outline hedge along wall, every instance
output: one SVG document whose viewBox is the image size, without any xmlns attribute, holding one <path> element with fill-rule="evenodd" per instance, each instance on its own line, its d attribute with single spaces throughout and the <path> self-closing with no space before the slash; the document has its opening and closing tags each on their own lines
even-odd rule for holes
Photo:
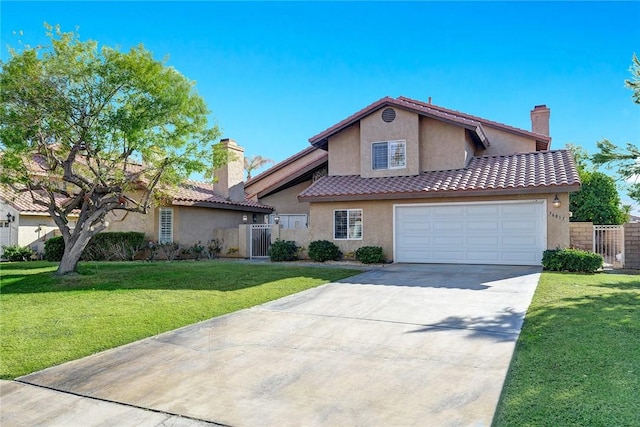
<svg viewBox="0 0 640 427">
<path fill-rule="evenodd" d="M 593 251 L 593 222 L 569 222 L 570 232 L 570 246 L 573 248 L 585 250 L 589 251 Z"/>
<path fill-rule="evenodd" d="M 636 269 L 640 269 L 640 223 L 629 223 L 624 225 L 625 245 L 625 268 Z"/>
</svg>

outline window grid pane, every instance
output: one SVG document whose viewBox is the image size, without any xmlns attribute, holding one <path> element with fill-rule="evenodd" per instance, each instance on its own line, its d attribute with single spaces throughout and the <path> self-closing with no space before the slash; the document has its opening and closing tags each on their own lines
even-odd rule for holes
<svg viewBox="0 0 640 427">
<path fill-rule="evenodd" d="M 340 210 L 334 212 L 334 239 L 347 239 L 348 221 L 347 210 Z"/>
<path fill-rule="evenodd" d="M 394 141 L 388 143 L 389 149 L 389 154 L 388 152 L 389 160 L 389 168 L 400 168 L 405 167 L 405 162 L 406 156 L 405 154 L 406 150 L 404 141 L 402 142 L 398 141 Z"/>
<path fill-rule="evenodd" d="M 349 210 L 348 220 L 349 224 L 349 239 L 362 239 L 362 210 Z"/>
<path fill-rule="evenodd" d="M 372 143 L 372 170 L 381 169 L 388 169 L 388 157 L 389 153 L 388 146 L 387 142 L 382 142 L 378 143 Z"/>
</svg>

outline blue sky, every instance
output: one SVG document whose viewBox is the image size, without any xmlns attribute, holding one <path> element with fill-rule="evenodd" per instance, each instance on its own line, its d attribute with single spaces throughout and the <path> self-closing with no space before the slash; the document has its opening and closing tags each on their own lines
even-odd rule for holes
<svg viewBox="0 0 640 427">
<path fill-rule="evenodd" d="M 141 43 L 159 59 L 168 56 L 168 63 L 196 82 L 198 91 L 204 98 L 226 137 L 232 138 L 245 147 L 247 155 L 258 154 L 279 161 L 308 146 L 308 139 L 381 97 L 402 95 L 423 100 L 431 96 L 434 104 L 530 130 L 529 112 L 534 105 L 545 104 L 551 108 L 552 149 L 572 142 L 594 153 L 596 141 L 605 138 L 620 144 L 630 142 L 640 146 L 640 107 L 631 101 L 631 91 L 624 86 L 634 52 L 640 55 L 640 2 L 440 2 L 150 2 L 15 2 L 3 0 L 0 5 L 2 60 L 7 58 L 7 45 L 16 46 L 19 39 L 32 45 L 46 42 L 43 22 L 60 25 L 67 31 L 79 27 L 80 37 L 124 49 Z M 13 31 L 23 31 L 23 37 L 14 36 Z"/>
</svg>

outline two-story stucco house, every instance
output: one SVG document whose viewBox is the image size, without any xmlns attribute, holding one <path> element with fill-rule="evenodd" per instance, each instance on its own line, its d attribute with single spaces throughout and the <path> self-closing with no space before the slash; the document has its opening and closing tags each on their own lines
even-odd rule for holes
<svg viewBox="0 0 640 427">
<path fill-rule="evenodd" d="M 274 166 L 246 183 L 247 192 L 257 201 L 275 207 L 280 217 L 296 216 L 307 219 L 308 241 L 323 239 L 332 241 L 346 253 L 368 245 L 382 246 L 387 258 L 396 262 L 539 265 L 544 249 L 569 246 L 569 204 L 568 193 L 579 189 L 580 181 L 570 153 L 565 150 L 550 151 L 549 121 L 550 111 L 546 106 L 537 106 L 531 111 L 532 131 L 525 130 L 404 97 L 395 98 L 385 97 L 311 138 L 311 147 Z"/>
</svg>

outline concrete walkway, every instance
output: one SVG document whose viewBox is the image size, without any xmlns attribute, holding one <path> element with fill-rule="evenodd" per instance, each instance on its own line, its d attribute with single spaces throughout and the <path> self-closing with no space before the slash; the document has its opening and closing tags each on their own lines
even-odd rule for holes
<svg viewBox="0 0 640 427">
<path fill-rule="evenodd" d="M 370 271 L 260 306 L 224 316 L 22 377 L 18 383 L 2 383 L 2 426 L 27 425 L 129 425 L 170 426 L 218 424 L 241 427 L 262 426 L 490 426 L 524 315 L 537 285 L 540 269 L 531 267 L 435 265 L 398 265 Z"/>
</svg>

